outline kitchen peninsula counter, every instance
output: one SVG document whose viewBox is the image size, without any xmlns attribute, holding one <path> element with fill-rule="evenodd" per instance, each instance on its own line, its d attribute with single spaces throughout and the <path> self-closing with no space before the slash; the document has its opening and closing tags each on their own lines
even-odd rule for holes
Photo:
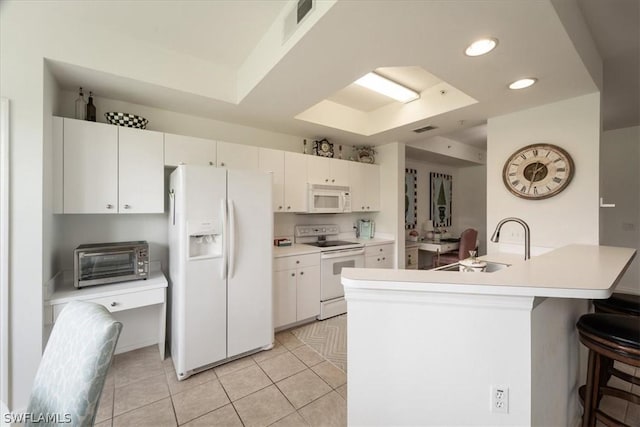
<svg viewBox="0 0 640 427">
<path fill-rule="evenodd" d="M 464 273 L 448 271 L 418 270 L 387 270 L 343 269 L 342 282 L 346 289 L 368 289 L 402 291 L 467 293 L 487 295 L 499 295 L 574 298 L 607 298 L 635 256 L 635 249 L 589 245 L 569 245 L 524 261 L 521 255 L 500 253 L 480 257 L 481 260 L 510 265 L 509 267 L 490 273 Z"/>
<path fill-rule="evenodd" d="M 348 308 L 348 425 L 578 425 L 581 413 L 577 390 L 585 381 L 586 352 L 581 348 L 575 328 L 577 319 L 589 310 L 588 299 L 608 297 L 635 256 L 633 249 L 583 245 L 568 245 L 524 262 L 521 255 L 498 254 L 482 257 L 488 261 L 512 265 L 506 268 L 488 273 L 417 270 L 343 269 L 342 277 Z M 496 408 L 492 400 L 497 389 L 508 391 L 506 407 Z"/>
</svg>

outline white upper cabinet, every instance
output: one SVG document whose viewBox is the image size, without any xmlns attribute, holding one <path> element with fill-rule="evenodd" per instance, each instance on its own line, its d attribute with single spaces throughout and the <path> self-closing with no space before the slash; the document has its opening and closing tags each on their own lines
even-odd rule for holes
<svg viewBox="0 0 640 427">
<path fill-rule="evenodd" d="M 258 147 L 254 146 L 217 141 L 217 159 L 218 167 L 223 167 L 233 169 L 242 169 L 257 170 L 259 165 L 259 152 Z"/>
<path fill-rule="evenodd" d="M 277 150 L 263 148 L 259 148 L 259 170 L 265 172 L 272 173 L 273 197 L 273 212 L 284 212 L 284 184 L 285 162 L 285 151 Z"/>
<path fill-rule="evenodd" d="M 284 212 L 306 212 L 307 208 L 307 181 L 306 181 L 308 166 L 308 161 L 312 156 L 291 152 L 284 152 Z"/>
<path fill-rule="evenodd" d="M 165 166 L 177 166 L 181 164 L 216 166 L 216 141 L 205 139 L 164 133 L 164 156 Z"/>
<path fill-rule="evenodd" d="M 164 162 L 163 133 L 147 131 L 79 120 L 54 118 L 54 162 L 58 157 L 64 161 L 54 167 L 54 174 L 58 167 L 62 168 L 62 184 L 54 175 L 54 185 L 62 185 L 62 208 L 58 209 L 54 201 L 55 211 L 69 214 L 92 213 L 160 213 L 164 211 Z M 60 142 L 60 121 L 62 119 L 62 142 Z M 63 152 L 62 156 L 56 153 L 59 149 Z"/>
<path fill-rule="evenodd" d="M 118 185 L 119 191 L 119 213 L 162 213 L 164 209 L 164 153 L 163 144 L 164 134 L 159 132 L 135 129 L 124 127 L 118 127 L 118 135 L 119 151 L 118 149 L 119 169 Z"/>
<path fill-rule="evenodd" d="M 336 185 L 343 186 L 349 186 L 349 162 L 344 160 L 326 158 L 318 156 L 309 156 L 308 163 L 308 179 L 309 183 L 316 184 Z"/>
<path fill-rule="evenodd" d="M 380 169 L 378 165 L 368 164 L 353 162 L 349 162 L 349 179 L 351 190 L 351 201 L 352 211 L 356 212 L 361 211 L 376 211 L 380 210 Z"/>
<path fill-rule="evenodd" d="M 63 168 L 63 213 L 118 213 L 118 126 L 71 119 L 63 119 Z"/>
</svg>

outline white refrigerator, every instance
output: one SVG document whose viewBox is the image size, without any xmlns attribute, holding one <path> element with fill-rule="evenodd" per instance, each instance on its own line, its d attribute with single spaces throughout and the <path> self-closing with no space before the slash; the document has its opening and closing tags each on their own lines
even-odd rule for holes
<svg viewBox="0 0 640 427">
<path fill-rule="evenodd" d="M 272 296 L 272 258 L 273 224 L 271 174 L 257 171 L 236 170 L 194 165 L 179 165 L 170 177 L 169 248 L 170 272 L 171 354 L 178 379 L 182 380 L 199 371 L 240 355 L 271 348 L 273 343 Z"/>
</svg>

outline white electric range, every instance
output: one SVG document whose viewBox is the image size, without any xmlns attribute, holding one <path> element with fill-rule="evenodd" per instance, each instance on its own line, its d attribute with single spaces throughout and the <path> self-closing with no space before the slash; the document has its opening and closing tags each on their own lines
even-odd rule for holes
<svg viewBox="0 0 640 427">
<path fill-rule="evenodd" d="M 321 251 L 321 305 L 318 319 L 322 320 L 347 312 L 347 306 L 344 297 L 344 289 L 341 283 L 341 274 L 342 268 L 353 267 L 364 268 L 364 244 L 338 239 L 339 229 L 338 225 L 297 225 L 295 229 L 295 242 L 319 247 Z"/>
</svg>

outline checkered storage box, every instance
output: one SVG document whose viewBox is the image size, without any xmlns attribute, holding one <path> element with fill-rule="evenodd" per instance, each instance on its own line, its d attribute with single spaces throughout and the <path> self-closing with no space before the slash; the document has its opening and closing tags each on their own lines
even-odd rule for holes
<svg viewBox="0 0 640 427">
<path fill-rule="evenodd" d="M 127 113 L 115 112 L 106 112 L 105 116 L 108 123 L 116 125 L 134 128 L 145 129 L 147 124 L 148 124 L 148 120 L 140 116 L 135 115 Z"/>
</svg>

